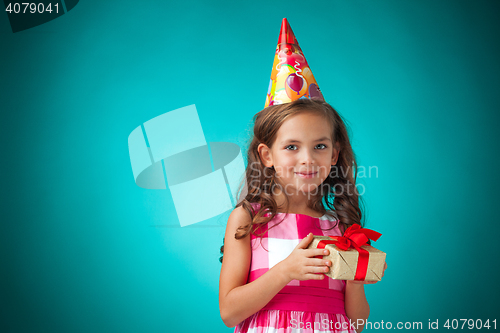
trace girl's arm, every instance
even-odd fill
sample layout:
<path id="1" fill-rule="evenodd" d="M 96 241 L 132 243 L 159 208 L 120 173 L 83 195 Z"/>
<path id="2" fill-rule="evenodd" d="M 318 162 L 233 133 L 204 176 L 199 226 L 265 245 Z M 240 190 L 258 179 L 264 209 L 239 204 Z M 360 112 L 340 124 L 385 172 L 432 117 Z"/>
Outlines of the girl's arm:
<path id="1" fill-rule="evenodd" d="M 365 295 L 364 288 L 364 284 L 351 281 L 347 279 L 345 289 L 345 309 L 347 317 L 349 318 L 356 329 L 357 333 L 359 333 L 362 331 L 367 320 L 370 312 L 370 308 Z M 359 319 L 360 327 L 356 326 Z"/>
<path id="2" fill-rule="evenodd" d="M 363 329 L 367 321 L 370 312 L 370 308 L 365 296 L 364 287 L 365 284 L 373 284 L 378 282 L 376 281 L 369 282 L 367 281 L 356 281 L 346 280 L 345 301 L 345 310 L 347 316 L 355 326 L 357 333 L 360 333 Z M 387 263 L 385 263 L 382 275 L 383 278 L 387 267 Z M 358 328 L 356 325 L 359 319 L 360 326 Z"/>
<path id="3" fill-rule="evenodd" d="M 233 327 L 261 309 L 286 285 L 293 279 L 303 280 L 324 278 L 324 274 L 316 274 L 328 271 L 325 260 L 313 258 L 314 256 L 323 254 L 329 250 L 319 249 L 305 249 L 313 238 L 311 234 L 304 238 L 287 258 L 274 266 L 259 278 L 247 284 L 251 258 L 251 251 L 250 236 L 240 239 L 234 239 L 237 228 L 251 223 L 251 218 L 243 207 L 238 207 L 230 214 L 226 229 L 223 260 L 220 276 L 219 293 L 219 304 L 221 317 L 226 326 Z"/>
<path id="4" fill-rule="evenodd" d="M 250 224 L 250 217 L 243 207 L 237 207 L 230 215 L 227 223 L 224 244 L 224 251 L 219 284 L 219 304 L 221 317 L 226 326 L 233 327 L 265 306 L 288 282 L 285 276 L 275 266 L 256 280 L 246 285 L 250 267 L 251 257 L 251 247 L 249 235 L 242 239 L 235 239 L 235 234 L 238 227 Z"/>

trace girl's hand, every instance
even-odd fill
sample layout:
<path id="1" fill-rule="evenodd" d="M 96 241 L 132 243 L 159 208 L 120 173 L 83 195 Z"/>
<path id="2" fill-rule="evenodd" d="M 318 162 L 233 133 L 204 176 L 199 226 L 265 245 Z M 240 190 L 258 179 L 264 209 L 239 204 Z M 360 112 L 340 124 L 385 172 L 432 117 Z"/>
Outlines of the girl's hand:
<path id="1" fill-rule="evenodd" d="M 280 266 L 288 281 L 294 280 L 322 280 L 326 276 L 322 273 L 327 273 L 332 264 L 330 260 L 319 259 L 314 257 L 320 255 L 328 255 L 330 250 L 324 249 L 306 249 L 313 239 L 313 234 L 311 233 L 303 239 L 295 248 L 289 256 L 278 264 Z"/>
<path id="2" fill-rule="evenodd" d="M 346 283 L 355 284 L 374 284 L 380 281 L 363 281 L 347 280 Z M 382 277 L 384 276 L 386 268 L 387 268 L 387 263 L 385 263 L 382 275 Z"/>

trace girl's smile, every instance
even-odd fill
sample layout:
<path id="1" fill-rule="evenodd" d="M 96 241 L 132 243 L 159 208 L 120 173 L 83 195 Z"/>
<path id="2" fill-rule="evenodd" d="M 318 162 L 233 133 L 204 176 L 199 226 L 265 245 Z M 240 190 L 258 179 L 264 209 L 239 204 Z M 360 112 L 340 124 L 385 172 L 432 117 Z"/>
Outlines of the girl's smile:
<path id="1" fill-rule="evenodd" d="M 311 178 L 315 177 L 318 173 L 319 172 L 299 172 L 301 173 L 297 173 L 295 174 L 302 178 Z"/>

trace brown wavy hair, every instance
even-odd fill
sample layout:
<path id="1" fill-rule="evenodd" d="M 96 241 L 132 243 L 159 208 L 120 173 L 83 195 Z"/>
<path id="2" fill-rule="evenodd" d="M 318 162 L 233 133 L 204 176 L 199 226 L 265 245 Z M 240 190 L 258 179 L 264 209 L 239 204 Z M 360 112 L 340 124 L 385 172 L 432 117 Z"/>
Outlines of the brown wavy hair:
<path id="1" fill-rule="evenodd" d="M 357 177 L 357 162 L 349 140 L 348 130 L 343 119 L 335 109 L 326 102 L 315 99 L 300 99 L 290 103 L 270 106 L 257 113 L 254 117 L 253 136 L 250 141 L 247 156 L 247 165 L 244 182 L 240 184 L 240 198 L 235 208 L 241 206 L 251 215 L 252 221 L 249 225 L 239 227 L 235 235 L 235 239 L 241 239 L 251 233 L 257 236 L 263 236 L 257 231 L 276 216 L 278 207 L 276 202 L 272 195 L 273 189 L 279 185 L 275 180 L 275 170 L 264 166 L 257 150 L 258 145 L 262 143 L 271 148 L 275 141 L 279 128 L 290 117 L 305 112 L 312 112 L 324 116 L 331 125 L 333 144 L 338 143 L 340 150 L 338 160 L 328 176 L 320 186 L 318 195 L 312 197 L 307 206 L 313 210 L 337 219 L 341 226 L 342 233 L 350 226 L 354 224 L 363 225 L 362 200 L 355 185 Z M 251 203 L 258 203 L 261 207 L 255 212 Z M 221 246 L 221 255 L 225 247 Z M 288 208 L 288 199 L 285 193 Z"/>

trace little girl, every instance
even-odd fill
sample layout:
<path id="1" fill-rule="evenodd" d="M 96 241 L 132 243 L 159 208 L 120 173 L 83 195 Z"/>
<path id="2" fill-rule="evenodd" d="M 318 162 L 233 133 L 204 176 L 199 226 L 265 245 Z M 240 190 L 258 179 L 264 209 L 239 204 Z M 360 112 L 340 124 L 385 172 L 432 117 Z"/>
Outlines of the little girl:
<path id="1" fill-rule="evenodd" d="M 224 254 L 220 276 L 219 304 L 222 319 L 228 327 L 236 326 L 235 332 L 361 332 L 363 325 L 356 327 L 356 323 L 368 320 L 369 306 L 364 293 L 364 284 L 374 282 L 366 282 L 335 280 L 324 275 L 332 265 L 330 261 L 318 258 L 329 253 L 327 249 L 306 249 L 315 235 L 339 236 L 343 234 L 347 227 L 361 223 L 362 212 L 359 206 L 359 198 L 355 183 L 357 166 L 344 122 L 337 112 L 326 102 L 312 99 L 299 99 L 291 103 L 269 106 L 254 116 L 254 136 L 249 147 L 246 174 L 247 194 L 236 206 L 228 218 L 223 249 Z"/>

